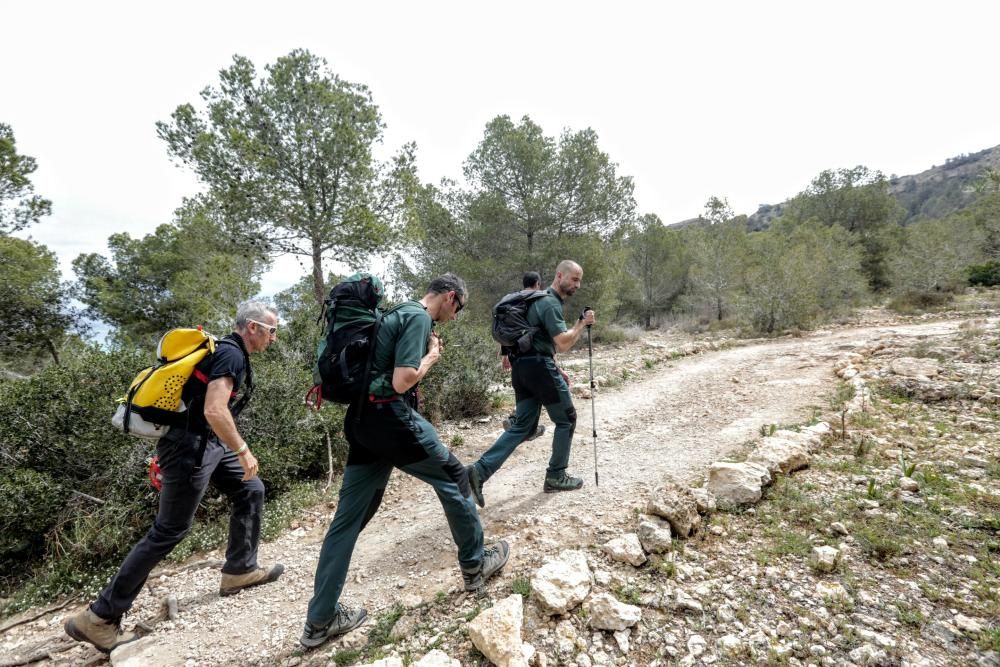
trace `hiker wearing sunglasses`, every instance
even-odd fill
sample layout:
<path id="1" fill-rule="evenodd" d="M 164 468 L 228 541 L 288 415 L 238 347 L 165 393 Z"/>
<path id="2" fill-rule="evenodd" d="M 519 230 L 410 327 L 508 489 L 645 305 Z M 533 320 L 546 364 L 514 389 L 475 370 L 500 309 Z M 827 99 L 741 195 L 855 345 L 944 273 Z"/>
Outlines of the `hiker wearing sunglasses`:
<path id="1" fill-rule="evenodd" d="M 415 410 L 411 392 L 440 358 L 443 348 L 432 326 L 454 320 L 467 303 L 465 283 L 450 272 L 432 281 L 423 299 L 404 302 L 384 315 L 375 340 L 372 377 L 367 400 L 351 404 L 345 416 L 344 429 L 349 448 L 336 512 L 324 539 L 316 571 L 313 596 L 309 603 L 301 644 L 310 649 L 362 625 L 368 616 L 365 609 L 345 607 L 340 601 L 352 554 L 360 533 L 376 513 L 394 467 L 431 485 L 439 498 L 456 545 L 465 590 L 479 592 L 489 578 L 503 567 L 509 557 L 509 546 L 502 540 L 484 549 L 483 532 L 464 466 L 442 443 L 434 427 Z"/>
<path id="2" fill-rule="evenodd" d="M 252 301 L 241 304 L 237 310 L 234 332 L 216 342 L 215 352 L 201 361 L 181 392 L 189 416 L 186 426 L 173 426 L 157 443 L 157 455 L 162 475 L 158 513 L 150 530 L 132 549 L 108 585 L 87 608 L 65 620 L 64 629 L 74 640 L 90 643 L 107 654 L 117 646 L 139 638 L 137 634 L 121 630 L 121 620 L 143 588 L 149 573 L 183 538 L 191 526 L 197 508 L 210 482 L 226 495 L 232 504 L 228 547 L 220 585 L 220 596 L 232 595 L 243 589 L 275 581 L 285 569 L 280 563 L 267 568 L 259 566 L 257 558 L 265 491 L 259 476 L 257 460 L 236 426 L 235 417 L 249 398 L 254 383 L 248 355 L 265 350 L 276 338 L 278 316 L 275 310 L 267 304 Z"/>
<path id="3" fill-rule="evenodd" d="M 526 353 L 511 352 L 512 382 L 516 399 L 515 416 L 509 427 L 480 458 L 468 468 L 470 486 L 476 503 L 484 508 L 483 485 L 503 464 L 516 448 L 534 432 L 543 406 L 554 424 L 552 452 L 544 478 L 543 491 L 547 493 L 576 490 L 582 487 L 584 481 L 567 473 L 571 445 L 576 423 L 576 413 L 565 375 L 556 364 L 554 355 L 571 349 L 586 328 L 595 322 L 595 313 L 587 309 L 572 327 L 567 327 L 563 317 L 563 302 L 581 287 L 583 271 L 578 263 L 564 259 L 557 267 L 555 277 L 545 296 L 532 302 L 527 312 L 528 323 L 538 328 Z"/>

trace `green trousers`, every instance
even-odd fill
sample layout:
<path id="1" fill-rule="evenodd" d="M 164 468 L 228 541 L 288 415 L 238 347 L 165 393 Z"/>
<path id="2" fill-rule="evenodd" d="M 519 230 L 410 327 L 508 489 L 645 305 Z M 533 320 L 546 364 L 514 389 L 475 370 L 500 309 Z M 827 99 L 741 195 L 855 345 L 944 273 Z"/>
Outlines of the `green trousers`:
<path id="1" fill-rule="evenodd" d="M 553 359 L 545 356 L 531 355 L 511 358 L 512 368 L 512 382 L 515 393 L 516 412 L 510 426 L 480 458 L 475 464 L 479 476 L 484 482 L 497 472 L 506 460 L 527 437 L 535 432 L 542 407 L 545 408 L 554 424 L 552 451 L 546 472 L 546 478 L 559 478 L 563 476 L 568 466 L 572 442 L 576 424 L 576 413 L 568 387 Z"/>
<path id="2" fill-rule="evenodd" d="M 483 533 L 475 504 L 470 493 L 464 466 L 441 442 L 433 426 L 399 398 L 390 401 L 364 404 L 360 420 L 356 420 L 357 408 L 353 404 L 345 416 L 345 431 L 350 447 L 336 511 L 323 542 L 314 580 L 314 594 L 308 605 L 307 620 L 315 626 L 325 625 L 334 618 L 346 579 L 353 551 L 360 534 L 377 511 L 391 473 L 394 467 L 431 485 L 441 502 L 452 537 L 457 547 L 460 567 L 471 570 L 478 567 L 483 557 Z"/>

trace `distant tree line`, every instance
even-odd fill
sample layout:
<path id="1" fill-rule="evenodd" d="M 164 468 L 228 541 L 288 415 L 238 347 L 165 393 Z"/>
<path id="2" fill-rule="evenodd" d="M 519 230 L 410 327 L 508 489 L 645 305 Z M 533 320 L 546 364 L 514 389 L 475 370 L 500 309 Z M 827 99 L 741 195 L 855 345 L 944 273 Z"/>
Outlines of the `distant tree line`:
<path id="1" fill-rule="evenodd" d="M 822 171 L 797 197 L 747 218 L 733 214 L 723 197 L 711 197 L 698 223 L 675 229 L 636 209 L 632 181 L 600 147 L 596 131 L 566 129 L 554 137 L 527 116 L 518 120 L 502 115 L 491 120 L 462 166 L 463 181 L 421 182 L 417 168 L 417 146 L 405 143 L 385 164 L 375 161 L 372 147 L 381 140 L 385 124 L 367 86 L 340 79 L 319 56 L 296 49 L 258 72 L 250 60 L 237 55 L 197 104 L 184 103 L 155 128 L 170 156 L 196 173 L 206 190 L 180 203 L 174 218 L 140 239 L 122 231 L 108 238 L 109 255 L 83 254 L 73 261 L 76 282 L 61 283 L 53 254 L 37 243 L 12 236 L 50 213 L 52 204 L 32 190 L 35 159 L 17 152 L 12 128 L 0 124 L 0 259 L 5 275 L 0 355 L 11 372 L 28 372 L 45 358 L 58 363 L 61 347 L 90 321 L 109 326 L 115 344 L 147 347 L 168 327 L 197 321 L 217 331 L 226 328 L 233 303 L 257 293 L 261 274 L 277 254 L 300 254 L 310 269 L 309 292 L 295 291 L 296 297 L 319 305 L 329 285 L 328 263 L 366 268 L 376 255 L 391 266 L 390 280 L 400 295 L 415 292 L 431 274 L 451 269 L 466 277 L 473 294 L 470 317 L 482 321 L 492 303 L 529 268 L 547 273 L 561 258 L 573 257 L 586 268 L 582 300 L 603 312 L 602 323 L 633 321 L 649 328 L 666 319 L 686 318 L 730 323 L 750 331 L 770 333 L 814 324 L 874 298 L 952 294 L 970 281 L 989 283 L 997 245 L 997 195 L 986 174 L 967 186 L 973 203 L 949 214 L 906 226 L 915 208 L 925 211 L 927 188 L 896 193 L 883 174 L 861 167 Z M 982 157 L 977 153 L 949 159 L 949 167 Z"/>

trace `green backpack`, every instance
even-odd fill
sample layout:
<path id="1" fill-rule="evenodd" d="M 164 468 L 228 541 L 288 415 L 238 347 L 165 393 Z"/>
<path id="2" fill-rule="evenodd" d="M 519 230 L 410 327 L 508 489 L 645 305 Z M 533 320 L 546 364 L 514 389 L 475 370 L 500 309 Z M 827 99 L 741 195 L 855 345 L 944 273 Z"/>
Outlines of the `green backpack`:
<path id="1" fill-rule="evenodd" d="M 324 333 L 318 344 L 313 373 L 314 385 L 307 394 L 307 401 L 319 407 L 323 399 L 346 405 L 355 400 L 362 400 L 368 389 L 374 346 L 382 316 L 379 306 L 384 296 L 384 286 L 378 276 L 365 272 L 358 272 L 339 283 L 331 289 L 319 319 L 324 325 Z"/>

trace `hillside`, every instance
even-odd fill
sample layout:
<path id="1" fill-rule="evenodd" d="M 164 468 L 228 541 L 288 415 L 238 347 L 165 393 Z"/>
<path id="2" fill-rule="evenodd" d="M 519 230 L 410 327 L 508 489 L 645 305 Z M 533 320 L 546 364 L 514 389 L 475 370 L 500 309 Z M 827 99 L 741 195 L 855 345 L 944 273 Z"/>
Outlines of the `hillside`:
<path id="1" fill-rule="evenodd" d="M 1000 169 L 1000 145 L 977 152 L 946 159 L 943 165 L 936 165 L 915 175 L 891 176 L 889 181 L 890 189 L 906 212 L 903 223 L 907 224 L 925 219 L 940 218 L 962 209 L 971 204 L 975 199 L 974 184 L 987 168 Z M 762 204 L 757 211 L 749 216 L 747 224 L 750 231 L 766 229 L 771 220 L 781 215 L 785 206 L 784 202 L 777 204 Z M 676 223 L 672 226 L 681 227 L 699 223 L 700 218 L 693 218 Z"/>
<path id="2" fill-rule="evenodd" d="M 906 211 L 905 223 L 914 222 L 924 219 L 943 217 L 971 204 L 975 197 L 974 184 L 986 168 L 1000 168 L 1000 145 L 980 152 L 947 159 L 943 165 L 937 166 L 915 175 L 890 178 L 891 190 Z"/>

